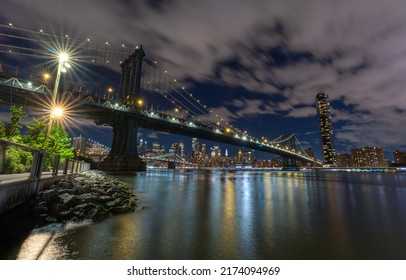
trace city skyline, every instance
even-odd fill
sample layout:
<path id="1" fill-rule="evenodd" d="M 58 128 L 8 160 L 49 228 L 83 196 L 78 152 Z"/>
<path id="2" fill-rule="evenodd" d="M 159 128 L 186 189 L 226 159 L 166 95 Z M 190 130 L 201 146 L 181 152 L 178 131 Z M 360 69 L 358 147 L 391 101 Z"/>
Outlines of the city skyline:
<path id="1" fill-rule="evenodd" d="M 57 34 L 75 34 L 94 37 L 101 41 L 105 40 L 133 44 L 142 44 L 147 52 L 164 61 L 173 75 L 186 81 L 191 91 L 223 118 L 259 137 L 277 138 L 280 134 L 295 133 L 305 146 L 313 148 L 316 157 L 321 158 L 317 114 L 314 103 L 314 94 L 322 90 L 330 96 L 337 153 L 349 152 L 353 147 L 366 146 L 383 146 L 389 158 L 393 150 L 405 150 L 406 132 L 399 130 L 405 116 L 406 102 L 402 91 L 404 87 L 401 71 L 404 60 L 402 56 L 403 50 L 404 19 L 399 7 L 403 2 L 389 1 L 368 5 L 372 11 L 364 11 L 365 1 L 353 1 L 349 3 L 334 1 L 327 3 L 316 1 L 310 5 L 286 1 L 279 4 L 267 1 L 238 2 L 234 4 L 191 1 L 187 4 L 163 1 L 145 2 L 115 2 L 105 1 L 69 2 L 39 0 L 34 3 L 30 1 L 5 1 L 0 17 L 5 24 L 12 23 L 16 26 L 47 29 Z M 91 134 L 99 135 L 105 145 L 109 145 L 111 132 L 107 129 L 95 126 L 89 122 Z M 140 137 L 153 139 L 167 137 L 170 143 L 176 136 L 142 130 Z M 99 18 L 91 20 L 84 17 L 80 23 L 75 20 L 81 13 L 97 14 Z M 244 20 L 234 18 L 232 14 L 241 14 Z M 4 64 L 7 54 L 1 53 L 1 59 Z M 141 17 L 135 17 L 128 11 L 135 11 Z M 35 21 L 28 15 L 37 14 Z M 160 17 L 167 20 L 166 24 L 162 24 Z M 196 17 L 196 10 L 203 16 Z M 221 17 L 216 11 L 224 13 Z M 214 22 L 218 28 L 212 28 Z M 127 28 L 126 21 L 132 28 Z"/>

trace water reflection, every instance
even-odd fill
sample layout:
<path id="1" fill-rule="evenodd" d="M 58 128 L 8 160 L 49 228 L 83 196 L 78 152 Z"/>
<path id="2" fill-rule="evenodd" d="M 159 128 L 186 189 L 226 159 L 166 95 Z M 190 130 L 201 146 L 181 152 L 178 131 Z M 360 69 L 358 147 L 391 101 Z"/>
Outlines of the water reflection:
<path id="1" fill-rule="evenodd" d="M 333 173 L 197 171 L 164 170 L 120 176 L 121 180 L 133 186 L 139 199 L 138 210 L 132 213 L 112 217 L 99 223 L 93 223 L 50 227 L 35 231 L 23 243 L 17 259 L 233 259 L 406 259 L 406 242 L 404 238 L 406 231 L 406 177 L 398 174 L 357 174 Z"/>

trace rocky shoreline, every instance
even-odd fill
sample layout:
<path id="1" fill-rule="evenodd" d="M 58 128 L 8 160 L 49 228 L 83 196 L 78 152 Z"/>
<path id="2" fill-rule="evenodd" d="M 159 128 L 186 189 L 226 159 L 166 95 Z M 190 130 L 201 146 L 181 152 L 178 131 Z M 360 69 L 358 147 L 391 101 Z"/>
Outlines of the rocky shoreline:
<path id="1" fill-rule="evenodd" d="M 51 223 L 64 223 L 70 221 L 77 222 L 85 220 L 99 221 L 111 215 L 127 213 L 136 209 L 136 199 L 135 195 L 127 185 L 109 176 L 92 171 L 86 171 L 75 176 L 60 180 L 45 188 L 36 196 L 34 204 L 35 216 L 34 222 L 36 226 L 42 226 Z"/>

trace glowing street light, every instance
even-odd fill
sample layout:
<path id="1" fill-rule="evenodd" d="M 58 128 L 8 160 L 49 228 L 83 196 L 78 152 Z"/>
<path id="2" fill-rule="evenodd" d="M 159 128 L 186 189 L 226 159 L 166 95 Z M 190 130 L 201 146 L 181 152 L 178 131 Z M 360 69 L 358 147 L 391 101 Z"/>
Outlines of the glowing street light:
<path id="1" fill-rule="evenodd" d="M 51 75 L 50 74 L 46 72 L 46 73 L 43 74 L 42 77 L 44 83 L 47 84 L 49 80 L 51 77 Z"/>
<path id="2" fill-rule="evenodd" d="M 144 103 L 142 99 L 138 99 L 137 104 L 141 107 L 143 104 Z"/>
<path id="3" fill-rule="evenodd" d="M 66 52 L 62 52 L 58 54 L 59 63 L 58 61 L 58 63 L 57 76 L 56 76 L 54 88 L 52 98 L 53 104 L 55 104 L 57 94 L 58 90 L 59 82 L 60 80 L 61 72 L 66 72 L 66 68 L 70 68 L 70 64 L 68 63 L 69 57 L 69 56 Z"/>
<path id="4" fill-rule="evenodd" d="M 63 114 L 63 109 L 60 107 L 55 107 L 52 112 L 52 115 L 56 118 L 60 118 Z"/>
<path id="5" fill-rule="evenodd" d="M 50 114 L 50 118 L 49 120 L 48 127 L 46 137 L 47 138 L 48 138 L 51 132 L 53 120 L 56 118 L 59 119 L 63 117 L 64 111 L 62 107 L 55 107 L 51 110 Z"/>

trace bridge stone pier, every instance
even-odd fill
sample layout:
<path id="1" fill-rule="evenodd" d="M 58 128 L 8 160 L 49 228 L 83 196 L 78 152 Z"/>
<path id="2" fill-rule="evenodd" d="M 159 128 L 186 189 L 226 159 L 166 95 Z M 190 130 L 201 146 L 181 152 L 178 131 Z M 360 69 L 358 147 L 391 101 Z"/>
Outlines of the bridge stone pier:
<path id="1" fill-rule="evenodd" d="M 112 121 L 113 133 L 112 149 L 108 157 L 100 163 L 100 168 L 104 170 L 115 171 L 142 171 L 146 170 L 146 163 L 142 161 L 138 154 L 137 147 L 137 140 L 138 122 L 135 118 L 118 118 Z"/>

